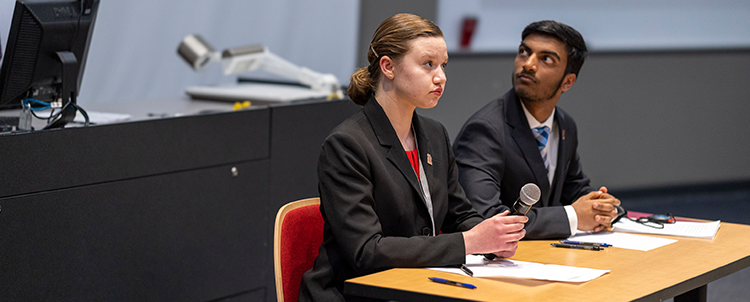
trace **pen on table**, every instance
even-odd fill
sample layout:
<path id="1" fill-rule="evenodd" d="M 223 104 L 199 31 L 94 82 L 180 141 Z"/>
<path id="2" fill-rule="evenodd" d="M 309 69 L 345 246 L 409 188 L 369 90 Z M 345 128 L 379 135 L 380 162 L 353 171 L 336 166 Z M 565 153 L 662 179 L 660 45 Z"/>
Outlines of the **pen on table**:
<path id="1" fill-rule="evenodd" d="M 465 264 L 461 264 L 459 267 L 461 270 L 469 276 L 472 276 L 473 278 L 473 271 L 470 270 Z"/>
<path id="2" fill-rule="evenodd" d="M 555 247 L 566 248 L 578 249 L 589 250 L 597 250 L 595 251 L 603 250 L 603 248 L 598 246 L 577 245 L 573 244 L 568 244 L 552 243 L 551 245 Z"/>
<path id="3" fill-rule="evenodd" d="M 438 283 L 446 284 L 451 285 L 462 287 L 470 289 L 476 289 L 476 286 L 475 286 L 471 284 L 448 280 L 446 279 L 434 277 L 427 277 L 432 281 Z"/>
<path id="4" fill-rule="evenodd" d="M 605 247 L 609 247 L 613 246 L 611 244 L 594 242 L 586 242 L 567 240 L 560 240 L 561 243 L 568 244 L 581 245 L 596 246 Z"/>

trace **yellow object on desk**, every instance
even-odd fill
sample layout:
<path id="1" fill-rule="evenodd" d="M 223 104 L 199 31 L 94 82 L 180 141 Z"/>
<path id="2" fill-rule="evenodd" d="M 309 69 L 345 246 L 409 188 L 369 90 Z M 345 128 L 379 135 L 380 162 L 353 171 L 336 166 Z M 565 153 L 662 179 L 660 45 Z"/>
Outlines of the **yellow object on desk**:
<path id="1" fill-rule="evenodd" d="M 251 106 L 251 102 L 249 101 L 245 101 L 243 102 L 235 102 L 233 108 L 234 111 L 246 108 Z"/>

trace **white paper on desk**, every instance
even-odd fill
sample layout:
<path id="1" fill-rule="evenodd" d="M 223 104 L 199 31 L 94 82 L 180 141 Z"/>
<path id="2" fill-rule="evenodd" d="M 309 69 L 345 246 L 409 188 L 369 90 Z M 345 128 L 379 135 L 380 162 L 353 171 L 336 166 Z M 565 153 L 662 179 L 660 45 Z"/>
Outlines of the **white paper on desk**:
<path id="1" fill-rule="evenodd" d="M 610 244 L 614 247 L 637 250 L 646 251 L 676 242 L 678 240 L 655 237 L 622 233 L 608 232 L 603 232 L 601 233 L 577 235 L 569 237 L 568 240 L 587 242 L 605 243 Z"/>
<path id="2" fill-rule="evenodd" d="M 664 229 L 657 229 L 626 219 L 622 219 L 613 225 L 613 231 L 618 232 L 644 233 L 649 234 L 671 235 L 675 236 L 692 237 L 709 239 L 713 239 L 720 226 L 720 222 L 719 220 L 711 222 L 699 222 L 677 221 L 672 224 L 664 224 Z"/>
<path id="3" fill-rule="evenodd" d="M 604 274 L 609 272 L 609 270 L 602 270 L 558 265 L 529 262 L 505 259 L 498 259 L 491 261 L 485 260 L 483 256 L 473 255 L 468 255 L 466 258 L 466 266 L 471 269 L 473 273 L 473 277 L 505 277 L 568 282 L 584 282 L 592 280 Z M 435 270 L 465 275 L 459 268 L 440 268 L 428 268 Z"/>
<path id="4" fill-rule="evenodd" d="M 125 121 L 131 119 L 131 115 L 127 114 L 89 111 L 87 114 L 89 117 L 89 122 L 93 124 L 107 124 Z M 74 122 L 85 123 L 85 118 L 79 111 L 74 118 Z"/>

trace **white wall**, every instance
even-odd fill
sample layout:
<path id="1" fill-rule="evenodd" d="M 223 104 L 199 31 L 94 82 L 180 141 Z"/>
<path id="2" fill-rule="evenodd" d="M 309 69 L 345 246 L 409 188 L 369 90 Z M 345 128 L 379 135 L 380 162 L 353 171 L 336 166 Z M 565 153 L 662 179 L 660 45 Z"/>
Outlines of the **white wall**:
<path id="1" fill-rule="evenodd" d="M 437 23 L 444 32 L 449 51 L 459 50 L 461 22 L 466 15 L 478 17 L 478 25 L 472 40 L 472 50 L 482 52 L 515 51 L 520 41 L 523 28 L 531 22 L 548 19 L 560 21 L 577 29 L 585 38 L 590 50 L 649 50 L 711 48 L 735 48 L 750 47 L 750 0 L 624 0 L 620 1 L 576 0 L 565 1 L 553 0 L 525 1 L 493 0 L 439 0 L 437 12 Z"/>
<path id="2" fill-rule="evenodd" d="M 86 104 L 106 102 L 123 102 L 136 99 L 155 99 L 183 94 L 186 86 L 235 82 L 237 75 L 223 76 L 219 63 L 210 66 L 200 73 L 196 73 L 177 55 L 176 48 L 184 36 L 195 33 L 200 34 L 218 50 L 230 47 L 262 43 L 272 52 L 296 64 L 323 73 L 334 73 L 342 84 L 347 84 L 354 67 L 359 15 L 359 1 L 339 0 L 308 1 L 296 0 L 278 0 L 270 1 L 248 0 L 193 1 L 187 0 L 101 0 L 78 102 L 85 108 Z M 7 0 L 0 2 L 0 35 L 4 51 L 15 1 Z M 268 75 L 261 72 L 253 72 L 243 75 L 264 77 Z"/>

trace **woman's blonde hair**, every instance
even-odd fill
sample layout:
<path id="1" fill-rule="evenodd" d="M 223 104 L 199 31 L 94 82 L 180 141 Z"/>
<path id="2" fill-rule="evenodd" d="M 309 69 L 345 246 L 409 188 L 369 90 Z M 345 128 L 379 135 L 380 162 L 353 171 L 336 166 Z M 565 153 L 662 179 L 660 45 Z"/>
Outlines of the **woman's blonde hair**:
<path id="1" fill-rule="evenodd" d="M 373 35 L 367 51 L 367 57 L 369 66 L 358 69 L 350 78 L 350 82 L 347 93 L 351 100 L 356 104 L 361 106 L 365 104 L 377 86 L 381 72 L 379 64 L 380 58 L 387 56 L 393 60 L 397 60 L 407 53 L 410 41 L 420 37 L 443 37 L 442 31 L 433 22 L 414 14 L 400 13 L 388 18 L 381 23 Z"/>

